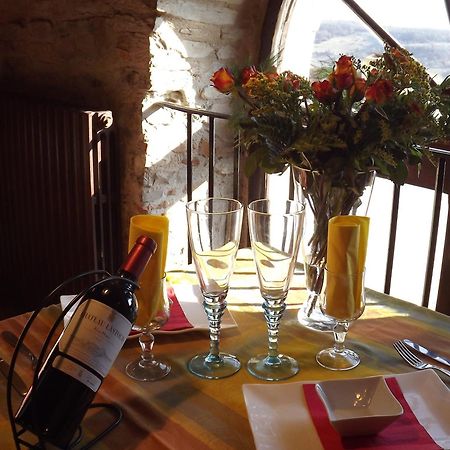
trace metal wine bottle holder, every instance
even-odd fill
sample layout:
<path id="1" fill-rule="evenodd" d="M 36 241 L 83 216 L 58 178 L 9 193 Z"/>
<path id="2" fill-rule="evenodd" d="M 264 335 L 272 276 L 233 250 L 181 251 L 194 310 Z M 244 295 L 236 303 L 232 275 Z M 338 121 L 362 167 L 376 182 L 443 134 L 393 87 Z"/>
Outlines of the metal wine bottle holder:
<path id="1" fill-rule="evenodd" d="M 19 350 L 34 321 L 44 307 L 50 304 L 50 299 L 56 295 L 63 287 L 72 282 L 87 276 L 95 275 L 105 277 L 100 280 L 92 284 L 72 299 L 55 320 L 45 340 L 41 350 L 38 356 L 34 371 L 32 386 L 37 386 L 39 372 L 41 369 L 43 361 L 48 351 L 49 345 L 57 330 L 66 315 L 76 302 L 80 300 L 80 304 L 87 300 L 85 296 L 87 292 L 94 288 L 112 280 L 118 280 L 132 284 L 138 285 L 133 281 L 123 277 L 113 276 L 107 272 L 98 270 L 83 273 L 66 280 L 58 286 L 42 301 L 42 305 L 34 311 L 28 320 L 18 340 L 11 359 L 9 375 L 7 381 L 7 402 L 8 414 L 16 449 L 29 448 L 40 450 L 45 450 L 49 444 L 46 440 L 46 438 L 22 427 L 15 420 L 15 416 L 12 403 L 12 378 L 14 371 Z M 111 411 L 114 417 L 110 424 L 101 432 L 95 437 L 85 444 L 77 449 L 79 450 L 87 450 L 97 443 L 118 425 L 122 419 L 123 413 L 120 407 L 116 404 L 102 403 L 92 403 L 88 409 L 101 409 Z M 64 450 L 74 449 L 81 441 L 82 437 L 82 429 L 80 424 L 77 432 L 69 445 Z M 37 443 L 32 443 L 28 442 L 22 437 L 24 433 L 29 433 L 34 434 L 37 439 Z M 33 396 L 33 390 L 29 395 Z"/>

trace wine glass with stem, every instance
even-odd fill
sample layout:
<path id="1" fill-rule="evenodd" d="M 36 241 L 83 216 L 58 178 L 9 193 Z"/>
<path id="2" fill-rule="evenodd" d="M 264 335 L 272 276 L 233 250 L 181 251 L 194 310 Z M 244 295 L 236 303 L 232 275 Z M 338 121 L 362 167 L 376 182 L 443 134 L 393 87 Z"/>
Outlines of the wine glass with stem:
<path id="1" fill-rule="evenodd" d="M 324 286 L 319 300 L 320 308 L 325 315 L 334 319 L 335 323 L 333 331 L 335 341 L 333 347 L 321 350 L 316 356 L 316 360 L 321 366 L 331 370 L 348 370 L 357 366 L 360 362 L 360 356 L 354 351 L 345 347 L 344 343 L 350 324 L 361 316 L 365 308 L 364 271 L 346 272 L 334 272 L 324 269 Z"/>
<path id="2" fill-rule="evenodd" d="M 202 378 L 213 379 L 223 378 L 231 375 L 238 371 L 241 365 L 237 356 L 219 351 L 221 320 L 227 304 L 226 299 L 229 287 L 229 281 L 232 274 L 240 239 L 243 213 L 243 206 L 238 200 L 217 197 L 195 200 L 187 203 L 186 209 L 188 228 L 189 243 L 201 290 L 204 299 L 203 304 L 209 323 L 209 335 L 210 339 L 209 352 L 196 355 L 188 362 L 188 368 L 190 372 Z"/>
<path id="3" fill-rule="evenodd" d="M 167 294 L 166 275 L 164 274 L 160 281 L 159 285 L 155 291 L 151 304 L 147 306 L 148 320 L 144 326 L 140 328 L 139 341 L 141 353 L 139 358 L 129 363 L 126 368 L 126 373 L 132 378 L 139 381 L 154 381 L 162 378 L 169 374 L 171 367 L 167 361 L 158 359 L 154 356 L 153 349 L 155 338 L 152 332 L 161 328 L 169 319 L 171 303 L 172 303 Z"/>
<path id="4" fill-rule="evenodd" d="M 260 292 L 264 300 L 263 308 L 268 330 L 268 353 L 253 357 L 248 361 L 247 368 L 252 375 L 260 379 L 272 381 L 286 379 L 298 373 L 299 365 L 294 358 L 278 353 L 278 338 L 280 323 L 286 307 L 285 301 L 289 290 L 290 283 L 295 267 L 303 228 L 304 210 L 304 205 L 294 201 L 276 201 L 264 199 L 251 202 L 248 207 L 248 219 L 251 245 L 257 270 Z"/>

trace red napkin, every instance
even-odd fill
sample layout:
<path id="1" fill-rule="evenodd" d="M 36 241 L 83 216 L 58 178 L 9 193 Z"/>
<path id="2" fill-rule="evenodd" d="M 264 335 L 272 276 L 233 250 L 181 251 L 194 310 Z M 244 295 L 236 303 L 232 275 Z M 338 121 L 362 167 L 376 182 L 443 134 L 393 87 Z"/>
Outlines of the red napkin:
<path id="1" fill-rule="evenodd" d="M 314 384 L 304 384 L 303 387 L 305 398 L 314 424 L 321 441 L 324 450 L 433 450 L 441 448 L 432 439 L 417 419 L 403 396 L 400 386 L 395 378 L 387 378 L 386 382 L 391 391 L 403 407 L 404 413 L 395 421 L 379 433 L 375 435 L 369 436 L 346 437 L 342 438 L 332 426 L 328 418 L 326 410 L 316 391 Z"/>
<path id="2" fill-rule="evenodd" d="M 161 329 L 161 331 L 173 331 L 186 329 L 193 328 L 193 325 L 189 322 L 184 313 L 175 294 L 173 287 L 167 287 L 167 293 L 172 302 L 169 319 L 165 325 Z"/>

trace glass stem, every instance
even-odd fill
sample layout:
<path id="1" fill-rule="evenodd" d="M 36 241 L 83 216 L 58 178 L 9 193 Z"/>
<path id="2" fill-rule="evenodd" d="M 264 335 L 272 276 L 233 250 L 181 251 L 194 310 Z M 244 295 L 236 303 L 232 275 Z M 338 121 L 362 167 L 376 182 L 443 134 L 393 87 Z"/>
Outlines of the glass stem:
<path id="1" fill-rule="evenodd" d="M 139 337 L 139 343 L 141 347 L 141 360 L 139 364 L 142 366 L 151 366 L 154 362 L 153 348 L 155 339 L 153 335 L 148 328 L 144 328 L 143 331 Z"/>
<path id="2" fill-rule="evenodd" d="M 227 294 L 225 294 L 218 297 L 210 298 L 205 297 L 204 300 L 203 305 L 207 315 L 209 326 L 210 346 L 209 353 L 206 359 L 206 362 L 213 363 L 221 363 L 221 358 L 219 353 L 220 334 L 221 322 L 227 303 L 225 299 Z"/>
<path id="3" fill-rule="evenodd" d="M 345 348 L 344 344 L 347 332 L 348 332 L 349 326 L 348 322 L 339 322 L 335 325 L 334 330 L 334 340 L 335 338 L 334 346 L 334 351 L 338 353 L 344 352 Z"/>
<path id="4" fill-rule="evenodd" d="M 263 307 L 268 330 L 268 355 L 266 359 L 266 364 L 274 365 L 280 363 L 278 348 L 278 340 L 279 328 L 282 317 L 286 307 L 284 298 L 277 300 L 265 300 Z"/>

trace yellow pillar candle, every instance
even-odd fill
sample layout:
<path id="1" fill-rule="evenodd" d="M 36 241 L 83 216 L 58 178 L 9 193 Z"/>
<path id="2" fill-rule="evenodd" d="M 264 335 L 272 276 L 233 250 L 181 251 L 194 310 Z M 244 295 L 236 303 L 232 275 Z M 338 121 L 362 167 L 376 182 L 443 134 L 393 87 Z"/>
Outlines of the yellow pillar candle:
<path id="1" fill-rule="evenodd" d="M 369 218 L 361 216 L 337 216 L 330 219 L 328 230 L 327 265 L 326 304 L 326 312 L 331 316 L 341 319 L 350 319 L 360 314 L 363 277 L 367 250 L 369 223 Z"/>
<path id="2" fill-rule="evenodd" d="M 152 319 L 163 300 L 161 288 L 161 280 L 164 275 L 167 253 L 169 222 L 167 216 L 147 215 L 136 215 L 131 218 L 129 232 L 129 248 L 133 245 L 137 237 L 141 235 L 145 235 L 151 237 L 157 244 L 157 250 L 147 265 L 139 281 L 140 287 L 136 292 L 136 296 L 138 303 L 138 315 L 136 321 L 136 325 L 140 327 L 144 326 L 148 321 Z"/>

